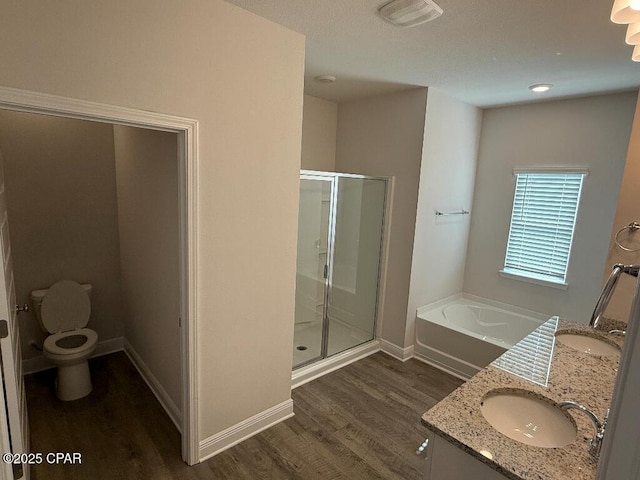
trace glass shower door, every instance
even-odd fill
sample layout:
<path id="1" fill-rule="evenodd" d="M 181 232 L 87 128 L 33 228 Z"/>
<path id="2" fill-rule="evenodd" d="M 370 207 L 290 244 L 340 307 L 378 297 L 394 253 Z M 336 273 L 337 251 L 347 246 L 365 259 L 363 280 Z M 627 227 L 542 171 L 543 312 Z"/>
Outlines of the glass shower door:
<path id="1" fill-rule="evenodd" d="M 340 176 L 337 179 L 337 191 L 335 195 L 335 229 L 333 241 L 332 258 L 329 259 L 328 299 L 327 314 L 329 323 L 326 335 L 327 357 L 374 339 L 380 268 L 383 237 L 383 228 L 387 182 L 383 179 L 375 179 L 358 177 Z"/>
<path id="2" fill-rule="evenodd" d="M 300 193 L 297 256 L 293 366 L 295 368 L 316 360 L 322 357 L 323 323 L 325 312 L 327 258 L 329 247 L 329 232 L 333 178 L 318 176 L 309 177 L 302 175 L 300 182 Z"/>

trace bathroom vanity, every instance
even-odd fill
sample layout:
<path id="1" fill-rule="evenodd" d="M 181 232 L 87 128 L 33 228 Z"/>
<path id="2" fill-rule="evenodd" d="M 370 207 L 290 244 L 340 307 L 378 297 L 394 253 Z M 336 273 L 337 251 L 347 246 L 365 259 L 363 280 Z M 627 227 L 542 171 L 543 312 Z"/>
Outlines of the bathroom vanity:
<path id="1" fill-rule="evenodd" d="M 425 461 L 425 480 L 443 480 L 466 479 L 473 478 L 473 480 L 503 480 L 507 477 L 496 470 L 477 459 L 474 455 L 468 453 L 431 431 L 428 431 L 427 436 L 429 442 L 426 451 L 428 452 Z"/>
<path id="2" fill-rule="evenodd" d="M 560 408 L 559 403 L 570 400 L 587 407 L 602 421 L 611 403 L 623 339 L 600 332 L 583 325 L 568 323 L 554 317 L 539 327 L 503 355 L 424 414 L 422 418 L 429 441 L 422 454 L 425 458 L 425 480 L 501 480 L 506 478 L 516 480 L 595 480 L 597 464 L 589 452 L 589 442 L 595 434 L 594 424 L 587 415 L 575 409 Z M 508 412 L 509 422 L 520 415 L 523 419 L 522 428 L 512 429 L 511 438 L 499 432 L 502 411 Z M 504 407 L 499 403 L 492 413 L 488 407 L 500 395 L 507 399 Z M 527 419 L 527 413 L 540 410 L 544 412 L 534 420 Z M 603 324 L 603 329 L 616 328 L 610 324 Z M 533 446 L 523 442 L 536 443 L 543 446 Z M 562 432 L 559 426 L 568 428 Z"/>

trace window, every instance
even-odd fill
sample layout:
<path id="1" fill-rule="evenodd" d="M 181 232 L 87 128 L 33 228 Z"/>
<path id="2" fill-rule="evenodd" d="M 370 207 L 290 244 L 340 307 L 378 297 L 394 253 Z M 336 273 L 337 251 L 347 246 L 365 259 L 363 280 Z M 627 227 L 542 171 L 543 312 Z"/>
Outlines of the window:
<path id="1" fill-rule="evenodd" d="M 579 170 L 515 171 L 516 183 L 510 228 L 504 266 L 501 272 L 504 276 L 513 277 L 553 286 L 566 287 L 566 276 L 583 179 L 587 175 L 587 170 Z"/>

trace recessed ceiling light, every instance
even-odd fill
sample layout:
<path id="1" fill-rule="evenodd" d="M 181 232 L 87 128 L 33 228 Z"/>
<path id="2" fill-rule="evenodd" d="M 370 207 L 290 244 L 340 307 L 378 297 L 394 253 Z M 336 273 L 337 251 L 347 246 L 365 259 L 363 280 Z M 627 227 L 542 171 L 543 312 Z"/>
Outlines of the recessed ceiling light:
<path id="1" fill-rule="evenodd" d="M 410 27 L 425 23 L 442 15 L 443 11 L 433 0 L 393 0 L 379 8 L 380 15 L 386 20 L 395 25 L 403 27 Z"/>
<path id="2" fill-rule="evenodd" d="M 332 83 L 336 81 L 336 77 L 332 75 L 319 75 L 315 77 L 315 80 L 321 83 Z"/>
<path id="3" fill-rule="evenodd" d="M 539 93 L 546 92 L 551 89 L 553 85 L 551 84 L 534 84 L 530 86 L 529 85 L 529 89 L 534 92 Z"/>

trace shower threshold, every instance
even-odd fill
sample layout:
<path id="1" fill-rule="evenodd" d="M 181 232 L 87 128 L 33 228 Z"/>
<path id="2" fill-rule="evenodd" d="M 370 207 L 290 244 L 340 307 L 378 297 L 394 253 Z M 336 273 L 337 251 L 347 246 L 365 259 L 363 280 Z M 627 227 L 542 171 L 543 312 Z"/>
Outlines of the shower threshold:
<path id="1" fill-rule="evenodd" d="M 354 362 L 380 351 L 380 343 L 376 340 L 372 340 L 360 345 L 305 366 L 298 368 L 292 372 L 292 390 L 326 374 L 341 368 Z"/>

